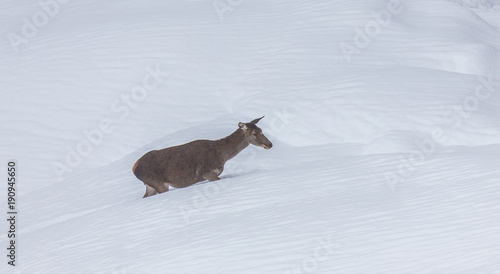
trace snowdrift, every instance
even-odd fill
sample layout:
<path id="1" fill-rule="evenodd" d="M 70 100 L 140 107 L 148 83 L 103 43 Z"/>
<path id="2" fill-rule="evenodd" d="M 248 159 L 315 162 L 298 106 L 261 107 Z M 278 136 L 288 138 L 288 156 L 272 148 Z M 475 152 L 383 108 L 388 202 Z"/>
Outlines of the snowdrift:
<path id="1" fill-rule="evenodd" d="M 0 267 L 2 273 L 449 273 L 496 273 L 500 267 L 497 261 L 500 231 L 500 190 L 497 160 L 500 150 L 500 79 L 500 3 L 496 1 L 326 1 L 322 2 L 282 1 L 255 3 L 248 1 L 128 1 L 117 3 L 58 1 L 7 1 L 0 10 L 4 43 L 0 44 L 2 100 L 0 120 L 2 160 L 16 159 L 19 168 L 17 190 L 18 199 L 17 258 L 15 268 L 4 262 Z M 227 163 L 221 181 L 199 184 L 141 200 L 145 187 L 131 173 L 132 164 L 147 151 L 201 139 L 217 139 L 232 133 L 240 122 L 246 122 L 266 114 L 259 124 L 274 146 L 269 152 L 252 146 Z M 0 246 L 7 249 L 10 239 L 6 232 L 0 235 Z M 2 231 L 8 231 L 8 222 L 2 221 Z M 7 185 L 2 183 L 0 190 L 7 194 Z"/>

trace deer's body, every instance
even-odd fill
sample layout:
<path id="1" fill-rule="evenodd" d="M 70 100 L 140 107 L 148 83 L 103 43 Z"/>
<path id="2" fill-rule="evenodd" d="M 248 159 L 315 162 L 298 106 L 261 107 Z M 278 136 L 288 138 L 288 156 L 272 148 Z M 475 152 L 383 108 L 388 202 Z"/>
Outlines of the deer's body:
<path id="1" fill-rule="evenodd" d="M 146 189 L 145 197 L 168 191 L 169 186 L 177 188 L 183 188 L 204 180 L 214 181 L 220 179 L 218 176 L 222 173 L 225 162 L 234 157 L 250 144 L 261 146 L 267 149 L 271 148 L 272 144 L 262 133 L 261 129 L 255 125 L 261 118 L 248 123 L 239 123 L 239 128 L 232 134 L 224 138 L 217 140 L 197 140 L 185 144 L 148 152 L 137 161 L 132 169 L 137 178 L 144 182 Z"/>

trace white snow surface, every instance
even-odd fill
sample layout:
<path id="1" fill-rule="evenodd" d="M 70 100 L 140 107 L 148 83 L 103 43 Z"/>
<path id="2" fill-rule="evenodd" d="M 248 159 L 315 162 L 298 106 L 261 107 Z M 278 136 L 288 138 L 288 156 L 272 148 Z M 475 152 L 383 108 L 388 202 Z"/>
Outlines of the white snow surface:
<path id="1" fill-rule="evenodd" d="M 16 159 L 19 172 L 16 186 L 18 214 L 16 267 L 7 264 L 8 222 L 0 221 L 1 273 L 429 273 L 500 273 L 500 44 L 500 0 L 403 0 L 271 1 L 221 0 L 25 1 L 3 0 L 0 9 L 0 28 L 3 38 L 0 48 L 0 84 L 2 95 L 0 114 L 0 157 L 6 174 L 7 160 Z M 264 116 L 259 125 L 274 145 L 269 151 L 251 146 L 227 163 L 220 179 L 142 199 L 145 187 L 130 171 L 135 161 L 146 152 L 199 139 L 219 139 L 235 131 L 238 123 Z M 7 213 L 7 182 L 3 179 L 0 202 Z"/>

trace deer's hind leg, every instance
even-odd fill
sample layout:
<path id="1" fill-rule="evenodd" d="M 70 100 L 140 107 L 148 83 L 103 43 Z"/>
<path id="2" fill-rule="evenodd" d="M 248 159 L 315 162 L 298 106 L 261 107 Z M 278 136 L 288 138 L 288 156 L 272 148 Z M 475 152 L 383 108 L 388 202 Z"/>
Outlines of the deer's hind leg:
<path id="1" fill-rule="evenodd" d="M 144 185 L 146 186 L 146 192 L 144 196 L 142 197 L 144 198 L 155 195 L 155 194 L 167 192 L 169 189 L 169 185 L 168 183 L 153 181 L 155 182 L 150 182 L 146 183 L 145 181 Z"/>
<path id="2" fill-rule="evenodd" d="M 144 198 L 155 195 L 158 193 L 154 188 L 146 184 L 144 184 L 146 188 L 146 191 L 143 197 Z"/>

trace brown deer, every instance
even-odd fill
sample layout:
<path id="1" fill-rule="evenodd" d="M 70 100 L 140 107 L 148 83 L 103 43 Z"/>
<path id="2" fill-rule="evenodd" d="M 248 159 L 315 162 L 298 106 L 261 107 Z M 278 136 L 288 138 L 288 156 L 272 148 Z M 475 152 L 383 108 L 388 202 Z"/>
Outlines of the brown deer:
<path id="1" fill-rule="evenodd" d="M 239 123 L 237 130 L 230 135 L 224 138 L 216 140 L 197 140 L 181 145 L 151 151 L 142 156 L 134 165 L 132 170 L 136 177 L 143 182 L 146 187 L 146 191 L 143 198 L 168 191 L 170 185 L 175 188 L 183 188 L 204 180 L 213 181 L 221 179 L 218 176 L 222 173 L 225 162 L 234 157 L 250 144 L 268 149 L 272 148 L 272 143 L 262 134 L 262 130 L 256 125 L 264 116 L 247 123 Z"/>

